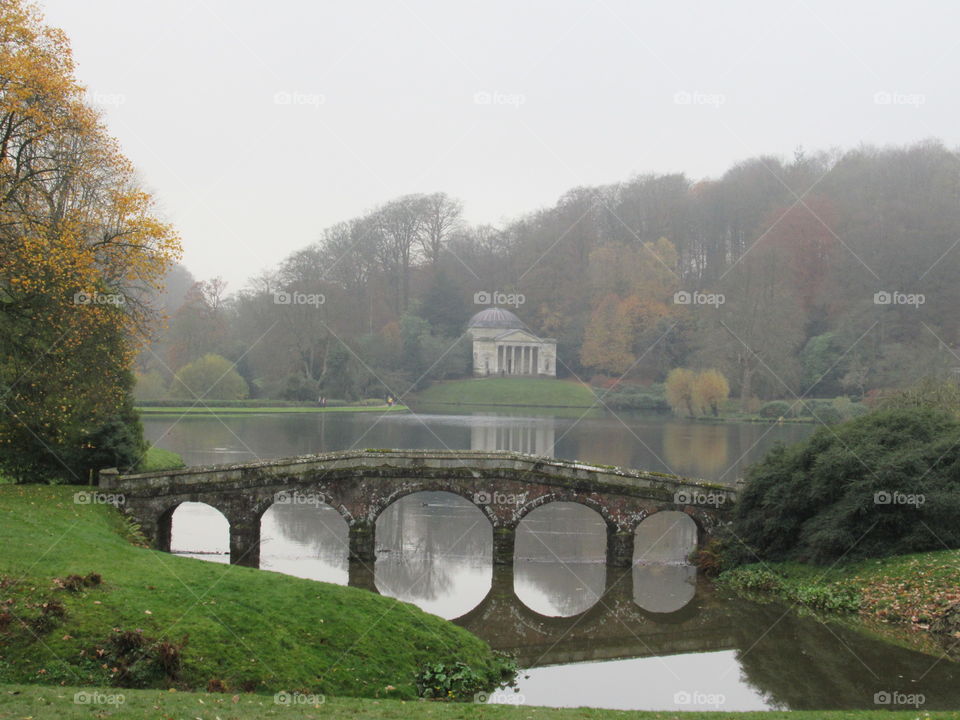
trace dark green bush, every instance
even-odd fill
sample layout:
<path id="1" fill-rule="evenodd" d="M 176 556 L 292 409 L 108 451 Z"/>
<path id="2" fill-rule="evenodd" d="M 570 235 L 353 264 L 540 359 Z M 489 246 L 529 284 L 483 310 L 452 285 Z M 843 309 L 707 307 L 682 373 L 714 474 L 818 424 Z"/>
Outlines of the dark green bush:
<path id="1" fill-rule="evenodd" d="M 791 417 L 792 413 L 792 407 L 790 403 L 783 401 L 772 401 L 763 405 L 759 411 L 759 416 L 767 418 Z"/>
<path id="2" fill-rule="evenodd" d="M 820 563 L 960 547 L 960 422 L 944 411 L 924 409 L 899 409 L 877 412 L 818 431 L 806 441 L 790 447 L 779 446 L 746 472 L 747 484 L 736 506 L 732 533 L 750 547 L 759 559 L 812 561 Z"/>

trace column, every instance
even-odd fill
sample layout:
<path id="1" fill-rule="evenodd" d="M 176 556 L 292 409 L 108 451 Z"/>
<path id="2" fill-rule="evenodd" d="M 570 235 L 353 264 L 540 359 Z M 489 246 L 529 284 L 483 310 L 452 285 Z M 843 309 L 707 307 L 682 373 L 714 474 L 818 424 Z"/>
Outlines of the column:
<path id="1" fill-rule="evenodd" d="M 494 566 L 500 565 L 507 566 L 512 566 L 514 561 L 515 541 L 515 528 L 508 528 L 500 527 L 493 530 L 493 562 Z"/>
<path id="2" fill-rule="evenodd" d="M 522 350 L 523 360 L 522 364 L 523 374 L 530 374 L 529 366 L 530 362 L 530 346 L 523 346 Z"/>
<path id="3" fill-rule="evenodd" d="M 539 375 L 539 347 L 534 347 L 532 351 L 533 355 L 533 366 L 532 370 L 533 374 Z"/>
<path id="4" fill-rule="evenodd" d="M 517 373 L 517 346 L 511 346 L 511 366 L 510 371 L 512 375 Z"/>
<path id="5" fill-rule="evenodd" d="M 260 560 L 260 517 L 252 518 L 231 519 L 229 531 L 230 557 L 231 564 L 255 568 L 259 568 Z"/>
<path id="6" fill-rule="evenodd" d="M 349 548 L 349 558 L 350 562 L 357 561 L 364 563 L 373 563 L 375 559 L 375 531 L 372 523 L 359 521 L 351 525 L 348 530 Z"/>
<path id="7" fill-rule="evenodd" d="M 613 567 L 631 567 L 633 562 L 634 546 L 634 532 L 619 531 L 615 525 L 608 525 L 607 532 L 607 565 Z"/>

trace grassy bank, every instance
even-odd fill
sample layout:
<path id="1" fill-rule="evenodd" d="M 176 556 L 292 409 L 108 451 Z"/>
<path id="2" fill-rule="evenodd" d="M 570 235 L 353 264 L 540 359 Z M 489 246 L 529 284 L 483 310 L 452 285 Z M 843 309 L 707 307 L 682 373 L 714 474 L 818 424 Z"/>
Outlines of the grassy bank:
<path id="1" fill-rule="evenodd" d="M 184 467 L 185 463 L 180 455 L 174 452 L 157 447 L 151 446 L 146 453 L 138 468 L 138 472 L 151 472 Z"/>
<path id="2" fill-rule="evenodd" d="M 325 697 L 323 703 L 315 705 L 278 705 L 272 696 L 244 694 L 222 694 L 100 689 L 102 695 L 122 693 L 123 704 L 88 704 L 76 703 L 74 699 L 97 699 L 97 688 L 0 686 L 0 718 L 33 718 L 37 720 L 51 720 L 98 717 L 147 718 L 194 718 L 202 720 L 255 720 L 271 717 L 299 720 L 322 718 L 339 719 L 399 720 L 427 718 L 439 720 L 464 720 L 478 718 L 489 720 L 581 720 L 671 720 L 677 718 L 685 720 L 912 720 L 919 718 L 960 720 L 960 712 L 868 711 L 751 712 L 747 713 L 709 712 L 628 712 L 579 708 L 571 709 L 421 702 L 417 701 L 371 700 Z"/>
<path id="3" fill-rule="evenodd" d="M 574 381 L 533 378 L 479 378 L 473 379 L 447 381 L 434 384 L 416 396 L 416 404 L 451 405 L 505 406 L 588 408 L 598 403 L 588 385 Z"/>
<path id="4" fill-rule="evenodd" d="M 960 550 L 947 550 L 861 561 L 828 569 L 795 563 L 769 563 L 749 565 L 724 573 L 719 580 L 724 585 L 744 593 L 777 598 L 812 609 L 854 614 L 874 626 L 888 625 L 919 633 L 929 633 L 943 640 L 960 639 Z"/>
<path id="5" fill-rule="evenodd" d="M 416 698 L 416 675 L 426 662 L 463 662 L 487 678 L 500 670 L 501 662 L 480 639 L 447 622 L 404 603 L 364 591 L 257 570 L 177 557 L 133 545 L 136 535 L 117 510 L 84 494 L 90 488 L 0 485 L 0 663 L 0 682 L 64 684 L 103 688 L 119 684 L 157 688 L 246 690 L 271 694 L 283 690 L 350 696 Z"/>
<path id="6" fill-rule="evenodd" d="M 366 405 L 325 407 L 315 406 L 278 406 L 274 407 L 266 406 L 240 407 L 200 406 L 139 406 L 135 409 L 142 415 L 221 415 L 219 416 L 254 414 L 318 413 L 395 412 L 403 412 L 409 409 L 403 405 L 397 405 L 389 406 L 385 404 L 377 406 Z"/>

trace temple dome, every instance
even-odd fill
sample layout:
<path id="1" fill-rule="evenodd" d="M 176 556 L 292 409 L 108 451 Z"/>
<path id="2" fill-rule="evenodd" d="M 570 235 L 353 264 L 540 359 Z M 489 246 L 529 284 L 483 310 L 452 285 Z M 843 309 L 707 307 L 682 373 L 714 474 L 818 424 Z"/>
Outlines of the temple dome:
<path id="1" fill-rule="evenodd" d="M 513 313 L 508 310 L 497 307 L 491 307 L 483 310 L 475 314 L 470 320 L 467 327 L 469 328 L 523 329 L 525 326 L 522 321 Z"/>

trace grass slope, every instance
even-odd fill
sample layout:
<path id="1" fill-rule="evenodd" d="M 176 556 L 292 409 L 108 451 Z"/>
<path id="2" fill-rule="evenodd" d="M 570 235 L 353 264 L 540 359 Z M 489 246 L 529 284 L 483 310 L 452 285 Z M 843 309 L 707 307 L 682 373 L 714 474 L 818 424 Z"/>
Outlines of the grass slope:
<path id="1" fill-rule="evenodd" d="M 813 609 L 855 613 L 868 622 L 899 627 L 925 633 L 945 617 L 955 617 L 960 607 L 960 550 L 946 550 L 859 561 L 827 568 L 795 563 L 760 563 L 737 568 L 721 575 L 721 582 L 737 590 L 775 597 Z M 960 627 L 954 618 L 954 624 L 945 631 L 960 640 Z"/>
<path id="2" fill-rule="evenodd" d="M 0 719 L 31 718 L 38 720 L 53 720 L 81 718 L 194 718 L 200 720 L 256 720 L 275 717 L 287 720 L 332 719 L 404 720 L 409 719 L 464 720 L 478 718 L 485 720 L 645 720 L 780 720 L 912 720 L 919 718 L 960 720 L 960 712 L 870 711 L 750 712 L 746 713 L 710 712 L 628 712 L 579 708 L 563 709 L 427 702 L 338 698 L 328 698 L 320 705 L 278 705 L 270 696 L 243 694 L 174 693 L 152 690 L 100 690 L 104 693 L 123 693 L 123 705 L 79 704 L 74 702 L 75 693 L 93 693 L 95 688 L 0 686 Z"/>
<path id="3" fill-rule="evenodd" d="M 133 684 L 145 687 L 206 689 L 209 683 L 228 689 L 274 693 L 285 689 L 334 695 L 416 697 L 415 675 L 425 662 L 462 660 L 479 672 L 491 672 L 497 661 L 487 645 L 470 633 L 413 606 L 361 590 L 285 576 L 281 574 L 178 557 L 134 546 L 123 516 L 108 504 L 75 504 L 74 494 L 87 488 L 4 485 L 0 493 L 0 682 L 65 684 L 104 687 L 117 683 L 127 663 Z M 178 680 L 164 676 L 159 641 L 182 642 L 186 638 Z M 141 631 L 153 653 L 135 665 L 121 651 L 125 631 Z M 101 573 L 103 583 L 71 591 L 57 585 L 54 578 Z"/>
<path id="4" fill-rule="evenodd" d="M 178 453 L 157 447 L 151 446 L 147 451 L 143 458 L 137 472 L 151 472 L 170 469 L 175 469 L 184 467 L 184 462 L 182 458 Z"/>
<path id="5" fill-rule="evenodd" d="M 161 406 L 137 406 L 136 411 L 142 415 L 218 415 L 222 416 L 248 414 L 335 413 L 376 412 L 380 413 L 408 411 L 407 407 L 401 405 L 383 406 L 346 406 L 324 407 L 315 406 L 243 407 L 220 407 L 186 406 L 173 407 Z"/>
<path id="6" fill-rule="evenodd" d="M 588 385 L 574 381 L 533 378 L 481 378 L 449 381 L 434 384 L 416 396 L 417 403 L 467 405 L 547 407 L 576 407 L 589 408 L 596 404 L 596 398 Z"/>

